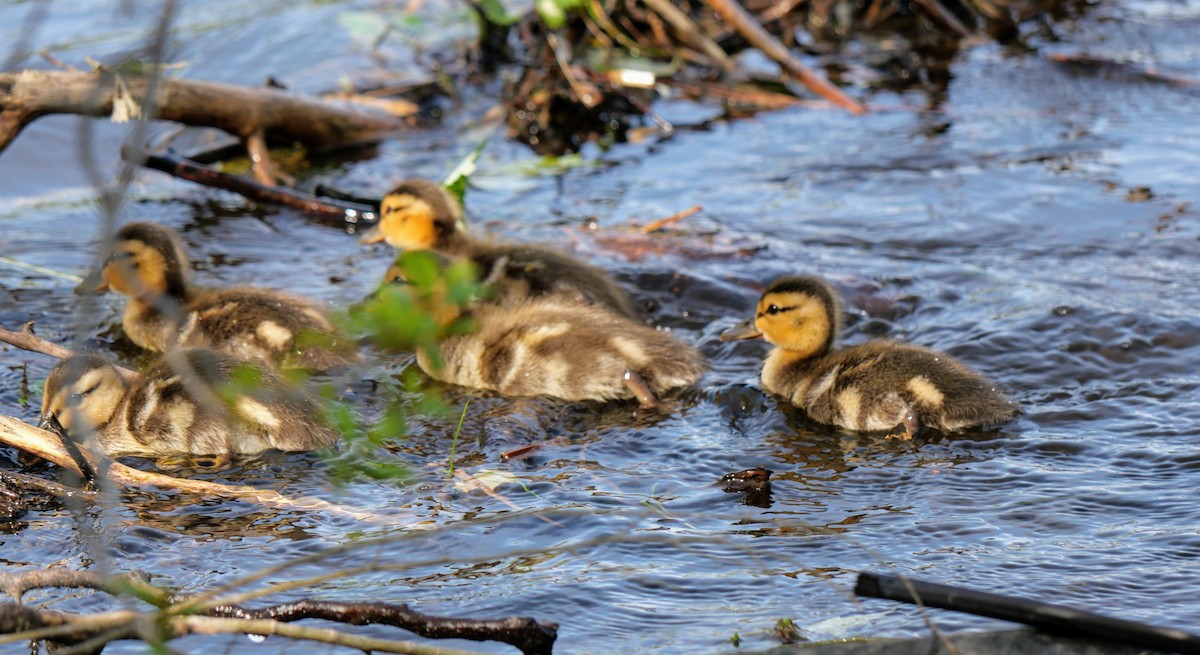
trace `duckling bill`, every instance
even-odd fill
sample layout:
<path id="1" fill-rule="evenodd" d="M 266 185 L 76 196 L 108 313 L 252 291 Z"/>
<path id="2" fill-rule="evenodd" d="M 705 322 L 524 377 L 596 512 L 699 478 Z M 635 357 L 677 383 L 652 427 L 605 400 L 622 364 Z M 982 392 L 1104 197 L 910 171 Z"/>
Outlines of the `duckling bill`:
<path id="1" fill-rule="evenodd" d="M 479 238 L 467 230 L 462 222 L 462 207 L 441 185 L 427 180 L 415 179 L 402 182 L 384 196 L 381 202 L 379 222 L 359 239 L 364 243 L 385 242 L 400 250 L 432 250 L 449 256 L 467 258 L 481 271 L 481 279 L 493 289 L 497 300 L 553 294 L 563 297 L 573 296 L 583 304 L 595 304 L 633 319 L 639 318 L 630 295 L 603 270 L 560 251 L 538 245 L 506 243 Z M 390 269 L 384 281 L 389 282 L 395 278 L 395 269 Z"/>
<path id="2" fill-rule="evenodd" d="M 241 358 L 251 358 L 282 365 L 324 370 L 347 362 L 352 356 L 348 344 L 340 340 L 328 318 L 309 300 L 279 291 L 250 287 L 206 291 L 193 288 L 188 281 L 190 262 L 179 238 L 171 228 L 139 221 L 125 225 L 115 235 L 113 245 L 103 262 L 74 289 L 79 295 L 114 291 L 129 297 L 121 322 L 126 334 L 137 346 L 160 353 L 174 346 L 205 346 L 217 348 Z"/>
<path id="3" fill-rule="evenodd" d="M 721 333 L 722 341 L 762 337 L 776 347 L 765 360 L 760 378 L 764 389 L 787 399 L 816 421 L 853 430 L 884 431 L 901 427 L 910 436 L 925 428 L 946 432 L 1009 421 L 1019 413 L 1018 406 L 1001 392 L 995 384 L 944 353 L 917 346 L 882 340 L 836 350 L 832 347 L 840 328 L 840 307 L 834 292 L 824 281 L 814 277 L 785 277 L 775 280 L 760 297 L 755 316 Z"/>
<path id="4" fill-rule="evenodd" d="M 43 425 L 59 429 L 68 443 L 94 435 L 102 451 L 111 457 L 138 456 L 151 458 L 186 455 L 249 455 L 269 450 L 308 451 L 335 443 L 338 434 L 320 422 L 318 405 L 292 388 L 272 370 L 207 349 L 199 348 L 174 352 L 157 360 L 130 382 L 109 362 L 94 355 L 77 355 L 56 364 L 45 381 L 41 417 Z M 234 387 L 235 379 L 253 378 L 244 390 Z"/>

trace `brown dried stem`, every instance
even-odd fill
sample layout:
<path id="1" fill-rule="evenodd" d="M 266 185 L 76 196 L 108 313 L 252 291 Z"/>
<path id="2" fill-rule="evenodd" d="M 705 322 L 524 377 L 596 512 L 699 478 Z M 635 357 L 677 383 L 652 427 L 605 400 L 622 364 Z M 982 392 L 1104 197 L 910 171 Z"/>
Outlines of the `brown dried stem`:
<path id="1" fill-rule="evenodd" d="M 864 105 L 853 99 L 827 81 L 813 73 L 791 55 L 788 49 L 773 36 L 764 29 L 760 23 L 734 0 L 706 0 L 707 4 L 730 26 L 753 46 L 775 61 L 786 71 L 815 93 L 854 114 L 864 114 L 868 111 Z"/>

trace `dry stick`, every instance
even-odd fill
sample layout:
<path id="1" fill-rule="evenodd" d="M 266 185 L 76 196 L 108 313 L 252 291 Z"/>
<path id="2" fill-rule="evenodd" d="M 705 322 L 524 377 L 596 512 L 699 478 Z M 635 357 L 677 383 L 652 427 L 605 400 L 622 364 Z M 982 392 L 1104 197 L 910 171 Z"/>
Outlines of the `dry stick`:
<path id="1" fill-rule="evenodd" d="M 264 132 L 261 130 L 257 130 L 245 138 L 245 143 L 249 158 L 253 175 L 258 183 L 266 187 L 275 187 L 277 177 L 274 165 L 271 160 Z"/>
<path id="2" fill-rule="evenodd" d="M 376 522 L 390 519 L 370 513 L 354 512 L 320 499 L 308 497 L 288 497 L 272 490 L 239 485 L 228 485 L 198 480 L 184 479 L 135 469 L 116 462 L 94 461 L 92 466 L 98 471 L 106 471 L 109 478 L 127 488 L 152 487 L 175 490 L 201 495 L 213 495 L 244 500 L 262 505 L 291 510 L 295 509 L 330 512 L 360 520 Z M 79 468 L 62 446 L 56 435 L 29 425 L 15 418 L 0 415 L 0 442 L 33 454 L 79 474 Z"/>
<path id="3" fill-rule="evenodd" d="M 477 641 L 497 641 L 514 646 L 527 655 L 550 655 L 557 633 L 557 625 L 538 621 L 529 617 L 513 616 L 497 619 L 469 619 L 433 616 L 414 611 L 406 605 L 371 602 L 362 603 L 308 600 L 308 599 L 261 608 L 246 608 L 238 605 L 220 604 L 199 609 L 199 614 L 210 617 L 249 620 L 267 620 L 287 623 L 307 619 L 320 619 L 351 625 L 379 624 L 396 627 L 426 638 L 437 639 L 458 638 Z M 131 573 L 112 577 L 99 575 L 93 572 L 64 569 L 41 569 L 12 574 L 0 573 L 0 589 L 20 602 L 22 596 L 30 590 L 56 587 L 93 589 L 115 595 L 131 593 L 161 609 L 189 602 L 195 597 L 174 596 L 163 590 L 147 584 L 145 576 L 139 573 Z M 26 629 L 55 624 L 30 625 Z"/>
<path id="4" fill-rule="evenodd" d="M 696 205 L 667 217 L 653 221 L 642 227 L 642 234 L 648 234 L 660 230 L 668 226 L 685 219 L 699 212 L 703 209 L 701 205 Z"/>
<path id="5" fill-rule="evenodd" d="M 861 572 L 858 577 L 855 589 L 856 595 L 894 600 L 1027 624 L 1048 631 L 1117 642 L 1134 646 L 1180 653 L 1200 654 L 1200 636 L 1176 629 L 1159 627 L 1078 610 L 1063 606 L 890 575 Z"/>
<path id="6" fill-rule="evenodd" d="M 707 4 L 728 24 L 752 45 L 772 59 L 811 90 L 821 96 L 854 114 L 867 114 L 866 107 L 806 68 L 792 56 L 786 47 L 770 34 L 735 0 L 706 0 Z"/>
<path id="7" fill-rule="evenodd" d="M 406 129 L 408 125 L 404 119 L 376 111 L 364 111 L 361 106 L 345 106 L 272 88 L 253 88 L 202 81 L 164 78 L 159 80 L 155 119 L 172 121 L 194 126 L 213 127 L 243 139 L 260 130 L 272 141 L 300 142 L 312 148 L 335 148 L 373 142 Z M 24 126 L 42 116 L 61 113 L 106 117 L 112 113 L 116 85 L 112 73 L 30 70 L 0 74 L 0 153 Z M 122 78 L 134 99 L 142 105 L 151 77 L 123 74 Z"/>
<path id="8" fill-rule="evenodd" d="M 250 620 L 189 616 L 172 621 L 170 625 L 175 629 L 177 635 L 196 634 L 212 635 L 221 634 L 241 634 L 274 635 L 345 646 L 366 652 L 402 653 L 412 655 L 480 655 L 478 652 L 353 635 L 345 634 L 336 630 L 294 625 L 268 620 Z"/>
<path id="9" fill-rule="evenodd" d="M 948 10 L 937 0 L 914 0 L 915 4 L 922 9 L 934 20 L 952 31 L 961 38 L 969 38 L 973 33 L 952 13 Z"/>
<path id="10" fill-rule="evenodd" d="M 691 97 L 707 99 L 720 99 L 731 107 L 746 106 L 755 109 L 777 109 L 818 102 L 799 98 L 793 95 L 760 89 L 744 87 L 730 87 L 720 84 L 686 81 L 671 79 L 662 79 L 663 83 Z"/>
<path id="11" fill-rule="evenodd" d="M 13 331 L 0 327 L 0 340 L 28 351 L 44 354 L 61 359 L 65 359 L 75 355 L 73 351 L 43 339 L 35 335 L 32 330 L 34 323 L 29 322 L 23 325 L 20 332 Z"/>
<path id="12" fill-rule="evenodd" d="M 500 619 L 481 620 L 433 616 L 414 611 L 404 604 L 397 605 L 374 602 L 360 603 L 308 600 L 301 600 L 268 607 L 252 609 L 233 605 L 216 605 L 202 610 L 205 616 L 251 620 L 269 620 L 283 622 L 292 622 L 307 619 L 321 619 L 352 625 L 382 624 L 400 628 L 426 638 L 439 639 L 455 638 L 477 641 L 499 641 L 516 647 L 526 655 L 550 655 L 556 637 L 557 625 L 538 622 L 534 618 L 514 616 Z"/>
<path id="13" fill-rule="evenodd" d="M 700 29 L 685 13 L 666 0 L 644 0 L 645 4 L 670 24 L 680 35 L 685 42 L 701 51 L 726 73 L 731 73 L 736 70 L 735 66 L 723 49 Z"/>
<path id="14" fill-rule="evenodd" d="M 268 187 L 246 178 L 217 171 L 179 157 L 141 153 L 127 153 L 125 157 L 133 157 L 145 167 L 206 186 L 231 191 L 253 201 L 283 205 L 295 209 L 313 217 L 328 221 L 340 227 L 355 226 L 374 223 L 377 216 L 377 207 L 348 201 L 324 199 L 284 187 Z"/>

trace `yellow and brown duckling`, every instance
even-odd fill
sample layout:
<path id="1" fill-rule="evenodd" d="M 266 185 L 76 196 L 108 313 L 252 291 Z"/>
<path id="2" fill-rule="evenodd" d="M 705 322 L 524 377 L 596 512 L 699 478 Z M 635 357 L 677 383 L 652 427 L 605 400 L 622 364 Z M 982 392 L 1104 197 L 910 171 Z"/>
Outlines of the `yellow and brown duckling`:
<path id="1" fill-rule="evenodd" d="M 557 250 L 536 245 L 507 243 L 480 238 L 468 232 L 461 220 L 462 207 L 441 185 L 427 180 L 415 179 L 402 182 L 384 196 L 381 202 L 379 223 L 360 238 L 365 243 L 384 241 L 401 250 L 432 250 L 449 256 L 469 259 L 479 268 L 482 280 L 492 287 L 497 301 L 510 297 L 527 297 L 548 294 L 574 295 L 581 304 L 592 304 L 607 308 L 631 319 L 639 319 L 630 295 L 603 270 Z M 389 282 L 395 279 L 395 268 L 388 271 L 384 281 Z"/>
<path id="2" fill-rule="evenodd" d="M 115 235 L 112 247 L 101 265 L 74 289 L 77 294 L 102 293 L 111 289 L 129 297 L 121 324 L 132 342 L 143 348 L 162 353 L 171 347 L 206 346 L 220 349 L 240 358 L 251 358 L 285 366 L 324 370 L 343 364 L 353 357 L 346 343 L 339 340 L 327 316 L 308 299 L 277 291 L 252 287 L 238 287 L 220 290 L 198 290 L 189 284 L 190 263 L 178 235 L 168 227 L 146 222 L 136 222 L 123 226 Z"/>
<path id="3" fill-rule="evenodd" d="M 272 370 L 204 348 L 171 351 L 154 362 L 132 380 L 126 380 L 110 362 L 94 355 L 77 355 L 56 364 L 45 381 L 41 416 L 43 426 L 58 429 L 65 439 L 82 440 L 93 434 L 101 450 L 109 456 L 173 457 L 250 455 L 273 449 L 284 451 L 308 451 L 335 443 L 338 434 L 320 422 L 318 405 L 288 384 Z"/>
<path id="4" fill-rule="evenodd" d="M 945 432 L 1008 421 L 1018 415 L 1018 406 L 999 391 L 995 384 L 942 352 L 883 340 L 836 350 L 832 348 L 840 327 L 840 308 L 835 294 L 829 285 L 816 277 L 783 277 L 773 282 L 762 295 L 754 317 L 720 335 L 723 341 L 761 337 L 777 347 L 768 355 L 761 373 L 762 388 L 787 399 L 817 422 L 863 431 L 888 431 L 901 426 L 909 437 L 926 427 Z"/>
<path id="5" fill-rule="evenodd" d="M 436 368 L 427 352 L 418 351 L 418 364 L 429 376 L 453 384 L 494 391 L 507 396 L 551 396 L 571 401 L 637 399 L 642 406 L 653 407 L 664 392 L 696 383 L 707 367 L 698 351 L 667 334 L 618 315 L 602 307 L 581 304 L 573 298 L 547 294 L 540 297 L 474 305 L 467 311 L 477 330 L 473 333 L 448 337 L 439 343 L 441 366 Z"/>

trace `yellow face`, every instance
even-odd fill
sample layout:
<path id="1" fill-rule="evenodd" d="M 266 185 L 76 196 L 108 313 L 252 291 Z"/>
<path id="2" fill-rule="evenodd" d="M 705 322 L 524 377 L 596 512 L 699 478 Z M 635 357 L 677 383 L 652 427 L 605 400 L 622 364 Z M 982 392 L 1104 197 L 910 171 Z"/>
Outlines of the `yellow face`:
<path id="1" fill-rule="evenodd" d="M 84 435 L 107 423 L 112 417 L 126 390 L 126 384 L 118 372 L 112 367 L 98 360 L 87 361 L 77 357 L 62 362 L 52 370 L 45 383 L 41 417 L 43 424 L 55 419 L 68 434 Z"/>
<path id="2" fill-rule="evenodd" d="M 92 273 L 76 287 L 76 294 L 101 293 L 110 289 L 134 298 L 140 298 L 150 294 L 160 294 L 166 290 L 166 261 L 164 255 L 138 239 L 119 242 L 102 267 Z"/>
<path id="3" fill-rule="evenodd" d="M 404 193 L 387 195 L 381 201 L 379 225 L 361 239 L 368 244 L 384 240 L 393 247 L 404 250 L 418 250 L 435 248 L 438 240 L 438 231 L 435 224 L 436 218 L 433 207 L 426 201 L 414 195 Z"/>
<path id="4" fill-rule="evenodd" d="M 819 299 L 807 293 L 799 292 L 766 293 L 759 301 L 754 322 L 757 329 L 768 342 L 790 351 L 815 353 L 825 347 L 832 331 L 829 307 Z"/>
<path id="5" fill-rule="evenodd" d="M 754 317 L 722 333 L 720 338 L 726 341 L 761 337 L 774 345 L 803 357 L 817 355 L 827 350 L 832 342 L 831 335 L 835 328 L 832 317 L 836 311 L 818 297 L 808 293 L 799 291 L 768 292 L 759 300 Z"/>

